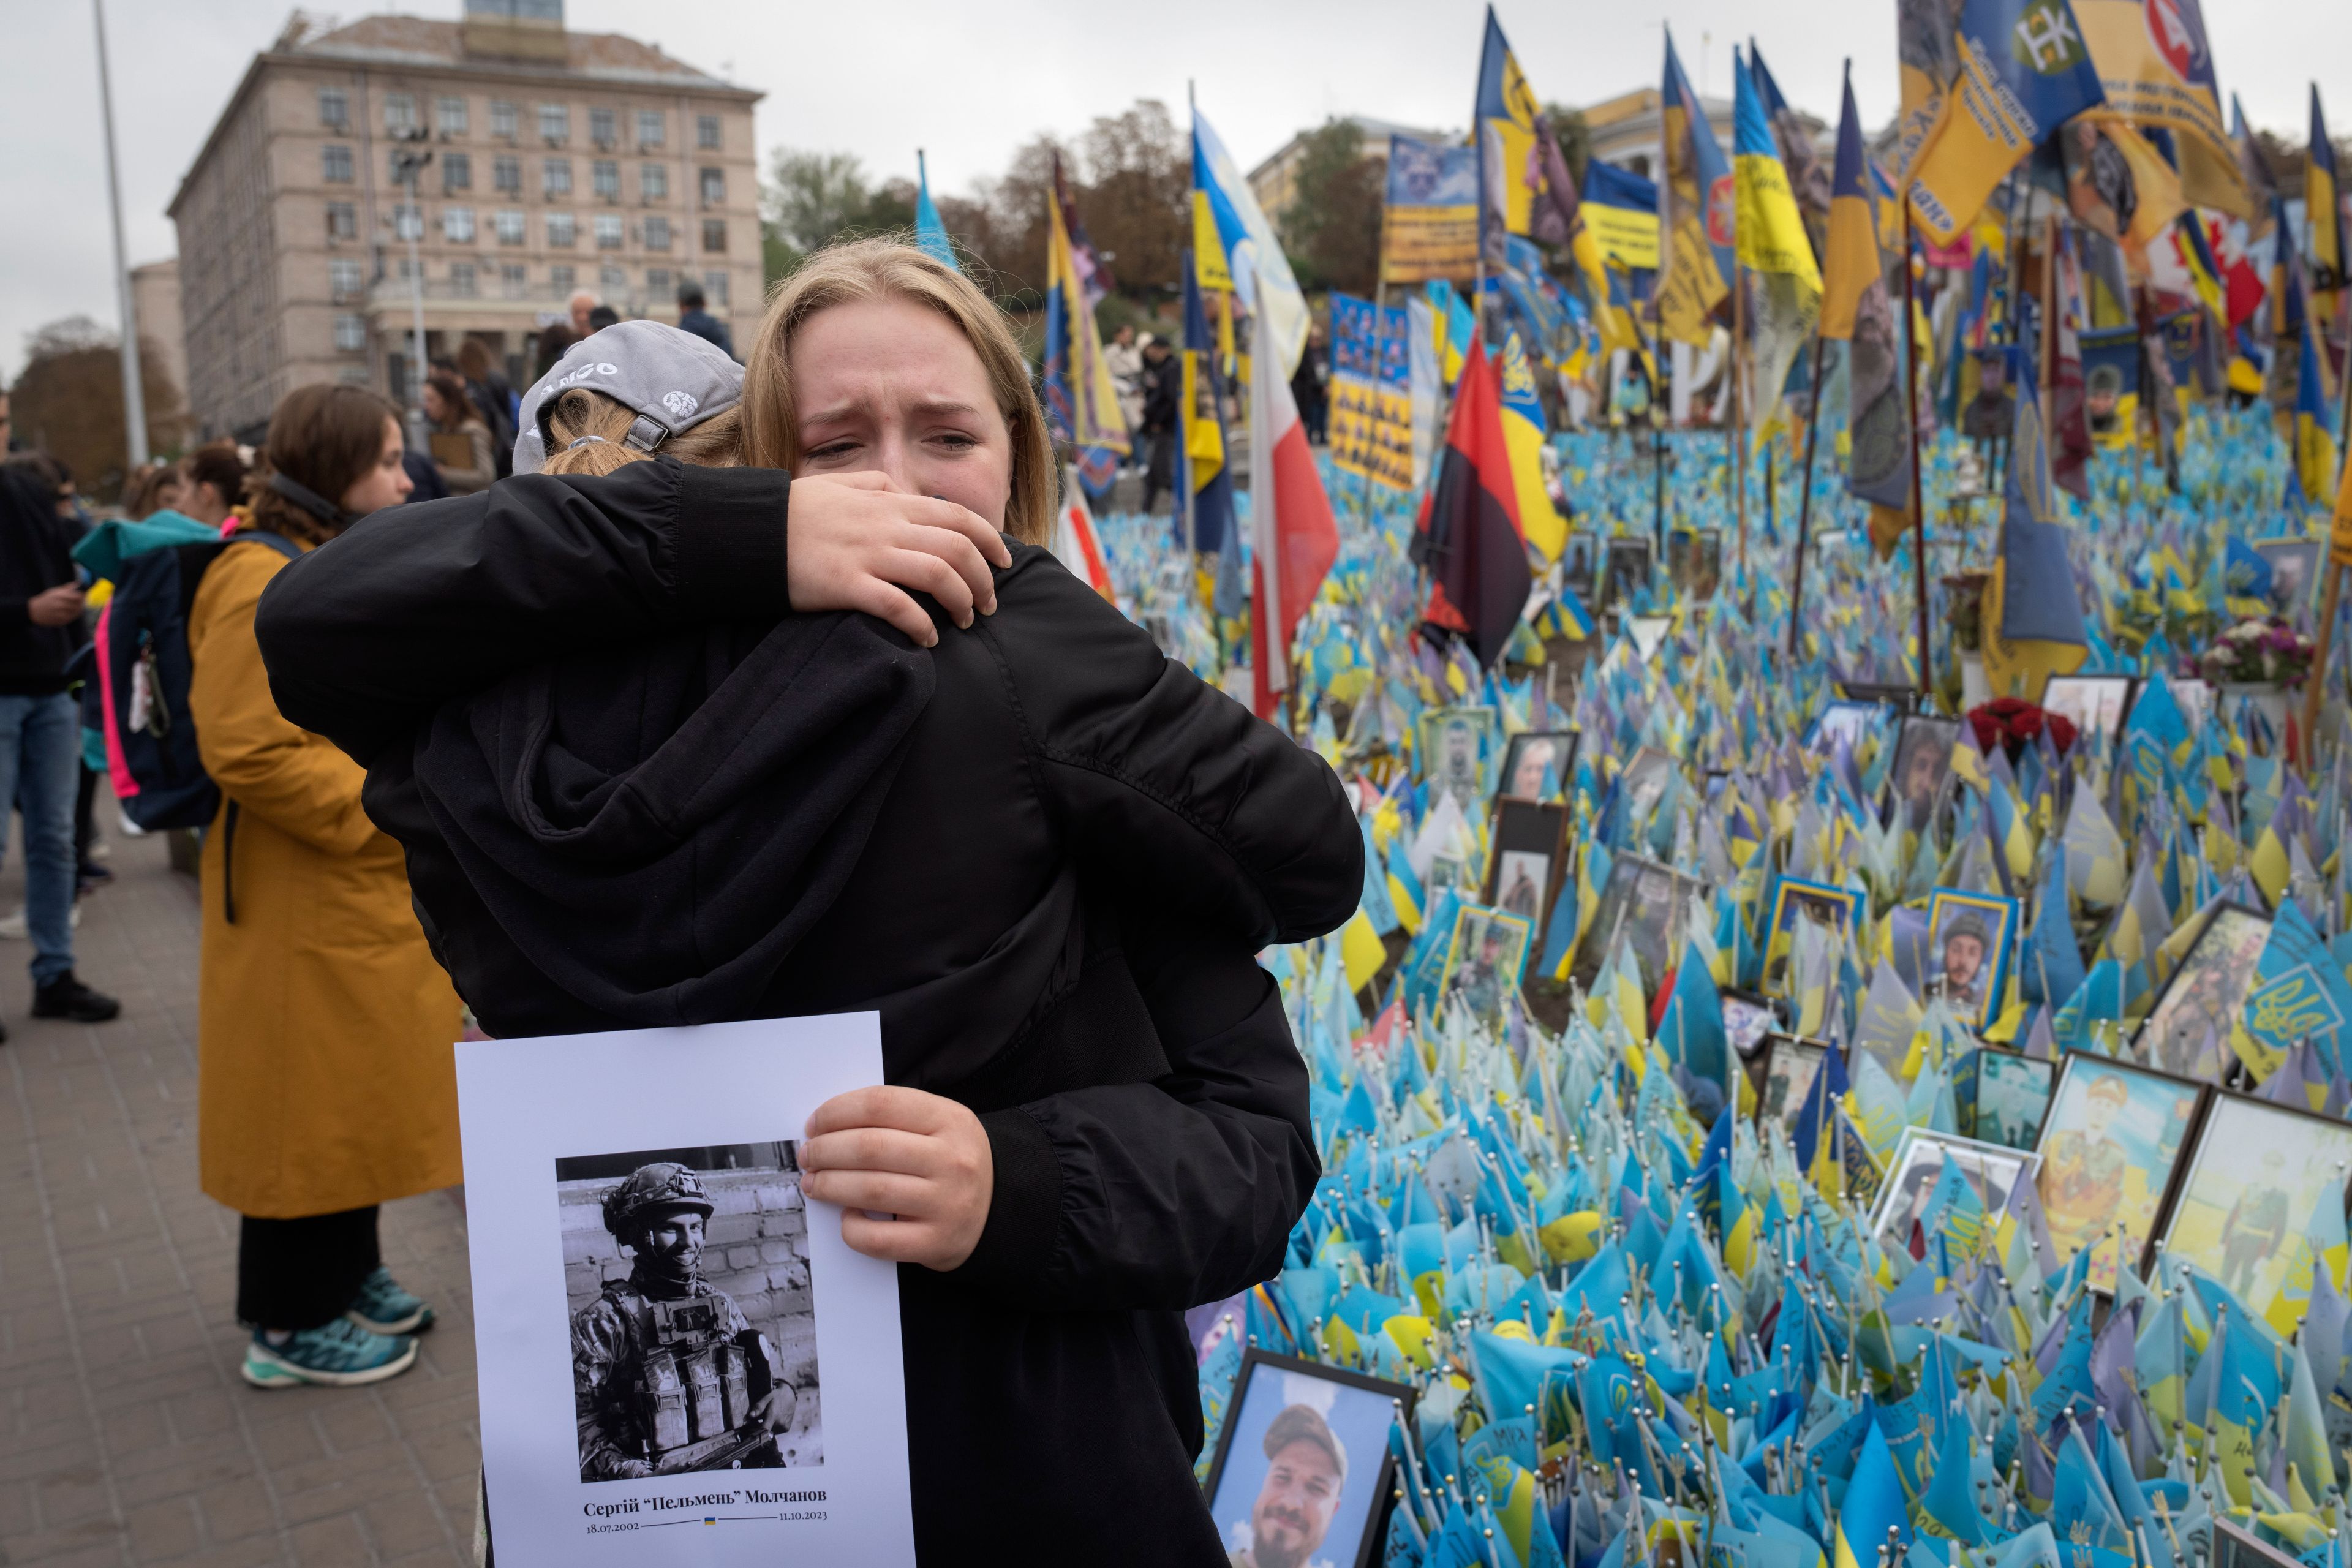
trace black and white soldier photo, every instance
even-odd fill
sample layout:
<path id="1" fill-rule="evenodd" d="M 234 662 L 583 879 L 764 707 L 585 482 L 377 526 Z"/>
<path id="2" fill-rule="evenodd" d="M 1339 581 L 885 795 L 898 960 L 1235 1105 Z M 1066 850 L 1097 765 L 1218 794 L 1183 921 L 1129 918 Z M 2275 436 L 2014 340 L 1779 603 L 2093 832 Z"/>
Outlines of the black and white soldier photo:
<path id="1" fill-rule="evenodd" d="M 822 1464 L 813 1300 L 794 1144 L 779 1142 L 558 1159 L 581 1477 L 586 1483 L 698 1471 Z"/>

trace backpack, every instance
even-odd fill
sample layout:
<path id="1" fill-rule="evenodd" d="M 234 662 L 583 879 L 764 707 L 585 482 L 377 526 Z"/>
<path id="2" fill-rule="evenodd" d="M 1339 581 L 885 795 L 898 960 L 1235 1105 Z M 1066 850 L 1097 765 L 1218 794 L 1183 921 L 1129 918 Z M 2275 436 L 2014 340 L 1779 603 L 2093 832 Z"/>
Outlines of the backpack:
<path id="1" fill-rule="evenodd" d="M 110 783 L 127 818 L 144 831 L 206 827 L 219 811 L 222 792 L 203 768 L 188 700 L 193 670 L 187 638 L 187 618 L 203 575 L 224 551 L 250 540 L 294 560 L 300 548 L 279 534 L 243 531 L 228 539 L 202 541 L 145 551 L 124 561 L 111 598 L 100 616 L 94 647 L 99 704 Z"/>

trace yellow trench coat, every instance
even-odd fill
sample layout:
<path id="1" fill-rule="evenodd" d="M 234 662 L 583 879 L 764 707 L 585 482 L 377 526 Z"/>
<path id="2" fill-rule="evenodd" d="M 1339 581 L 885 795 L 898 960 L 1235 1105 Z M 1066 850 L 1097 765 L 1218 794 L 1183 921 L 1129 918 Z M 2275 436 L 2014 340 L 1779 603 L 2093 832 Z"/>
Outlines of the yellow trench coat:
<path id="1" fill-rule="evenodd" d="M 286 559 L 257 542 L 226 549 L 203 576 L 187 624 L 194 670 L 189 702 L 205 766 L 226 797 L 203 847 L 200 1005 L 200 1173 L 204 1192 L 243 1215 L 288 1219 L 343 1211 L 455 1184 L 461 1180 L 453 1046 L 461 1029 L 461 1004 L 416 923 L 400 847 L 370 823 L 360 805 L 364 771 L 323 738 L 295 727 L 276 710 L 253 629 L 258 596 Z"/>

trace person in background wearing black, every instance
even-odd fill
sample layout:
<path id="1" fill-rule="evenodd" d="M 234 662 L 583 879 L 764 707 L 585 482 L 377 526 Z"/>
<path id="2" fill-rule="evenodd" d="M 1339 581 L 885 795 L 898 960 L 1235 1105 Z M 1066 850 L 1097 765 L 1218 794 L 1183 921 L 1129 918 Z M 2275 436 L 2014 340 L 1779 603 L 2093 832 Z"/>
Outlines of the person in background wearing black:
<path id="1" fill-rule="evenodd" d="M 544 377 L 579 339 L 582 334 L 575 333 L 568 325 L 558 322 L 542 327 L 537 335 L 534 349 L 534 382 Z"/>
<path id="2" fill-rule="evenodd" d="M 1312 325 L 1307 346 L 1289 385 L 1309 443 L 1316 446 L 1326 445 L 1328 402 L 1327 394 L 1325 360 L 1328 353 L 1326 331 L 1320 324 Z"/>
<path id="3" fill-rule="evenodd" d="M 617 323 L 620 319 L 615 308 L 604 304 L 598 304 L 590 310 L 587 317 L 588 335 Z"/>
<path id="4" fill-rule="evenodd" d="M 731 358 L 735 357 L 730 329 L 707 310 L 705 292 L 700 285 L 691 280 L 680 282 L 676 295 L 680 312 L 677 325 L 681 330 L 712 343 Z"/>
<path id="5" fill-rule="evenodd" d="M 517 396 L 510 384 L 499 373 L 487 346 L 478 339 L 467 337 L 459 345 L 455 364 L 465 384 L 467 395 L 489 432 L 497 477 L 505 478 L 512 472 L 511 453 L 516 435 Z"/>
<path id="6" fill-rule="evenodd" d="M 1181 423 L 1181 362 L 1171 353 L 1168 342 L 1155 335 L 1145 338 L 1142 353 L 1142 416 L 1139 432 L 1149 446 L 1149 466 L 1144 483 L 1142 510 L 1151 512 L 1160 493 L 1173 494 L 1175 445 Z"/>
<path id="7" fill-rule="evenodd" d="M 81 747 L 79 707 L 66 690 L 65 666 L 89 637 L 84 620 L 85 599 L 70 553 L 82 531 L 70 475 L 51 458 L 36 453 L 0 463 L 0 801 L 15 801 L 24 816 L 27 931 L 32 942 L 33 1016 L 96 1024 L 118 1016 L 119 1002 L 83 984 L 74 974 L 72 910 L 76 893 L 75 808 Z"/>

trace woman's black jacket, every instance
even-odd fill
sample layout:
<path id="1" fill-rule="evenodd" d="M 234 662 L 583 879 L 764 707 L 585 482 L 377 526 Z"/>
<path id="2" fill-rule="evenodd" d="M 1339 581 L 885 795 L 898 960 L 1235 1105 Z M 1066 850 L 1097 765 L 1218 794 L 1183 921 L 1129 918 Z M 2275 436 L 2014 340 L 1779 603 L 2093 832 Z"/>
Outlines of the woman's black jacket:
<path id="1" fill-rule="evenodd" d="M 979 1247 L 956 1271 L 899 1269 L 917 1543 L 927 1563 L 979 1561 L 1014 1539 L 1055 1541 L 1065 1561 L 1215 1563 L 1216 1541 L 1190 1472 L 1202 1438 L 1193 1361 L 1177 1314 L 1270 1277 L 1317 1178 L 1304 1066 L 1255 948 L 1336 928 L 1360 897 L 1362 840 L 1330 769 L 1178 666 L 1045 552 L 1015 544 L 993 614 L 925 652 L 866 616 L 785 614 L 785 474 L 659 461 L 599 479 L 516 478 L 479 496 L 383 511 L 280 573 L 256 625 L 280 710 L 367 765 L 366 808 L 405 847 L 421 921 L 487 1031 L 509 1036 L 878 1008 L 887 1079 L 957 1098 L 980 1113 L 993 1147 L 996 1194 Z"/>

